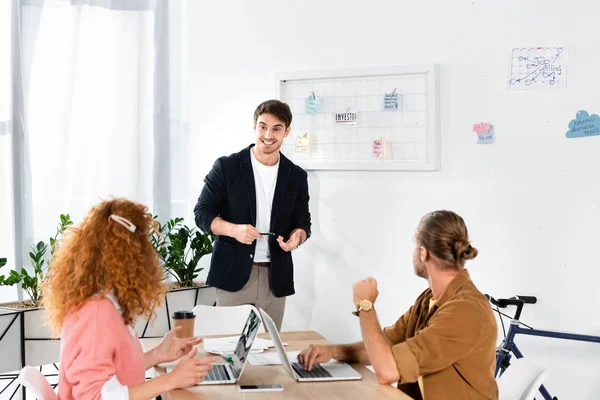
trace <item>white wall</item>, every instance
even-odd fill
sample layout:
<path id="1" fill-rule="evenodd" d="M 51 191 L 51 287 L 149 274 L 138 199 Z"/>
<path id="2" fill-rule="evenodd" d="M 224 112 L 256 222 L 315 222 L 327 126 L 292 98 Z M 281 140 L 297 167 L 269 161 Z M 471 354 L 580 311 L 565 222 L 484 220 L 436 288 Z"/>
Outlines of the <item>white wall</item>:
<path id="1" fill-rule="evenodd" d="M 412 235 L 421 215 L 436 209 L 452 209 L 464 217 L 480 255 L 469 265 L 474 281 L 482 291 L 501 298 L 517 294 L 538 295 L 539 303 L 524 310 L 523 320 L 534 326 L 600 335 L 597 258 L 597 242 L 600 237 L 597 174 L 600 168 L 600 137 L 565 140 L 568 123 L 581 108 L 599 114 L 600 60 L 598 26 L 599 3 L 588 1 L 444 0 L 430 1 L 252 1 L 237 0 L 224 2 L 189 2 L 189 23 L 191 115 L 192 196 L 199 195 L 204 177 L 218 156 L 237 151 L 252 141 L 252 113 L 260 101 L 277 96 L 276 72 L 429 63 L 441 64 L 442 170 L 434 173 L 396 172 L 309 172 L 313 237 L 295 256 L 297 294 L 289 300 L 284 329 L 315 329 L 336 342 L 360 339 L 359 322 L 352 316 L 351 283 L 369 274 L 379 279 L 381 295 L 376 305 L 382 324 L 392 324 L 411 304 L 427 283 L 413 276 L 411 263 Z M 552 369 L 547 385 L 558 398 L 589 399 L 600 397 L 599 369 L 600 345 L 541 339 L 518 338 L 523 353 Z M 569 51 L 568 90 L 559 92 L 522 92 L 505 90 L 511 47 L 531 45 L 566 45 Z M 496 125 L 496 145 L 476 147 L 472 124 L 486 120 Z"/>

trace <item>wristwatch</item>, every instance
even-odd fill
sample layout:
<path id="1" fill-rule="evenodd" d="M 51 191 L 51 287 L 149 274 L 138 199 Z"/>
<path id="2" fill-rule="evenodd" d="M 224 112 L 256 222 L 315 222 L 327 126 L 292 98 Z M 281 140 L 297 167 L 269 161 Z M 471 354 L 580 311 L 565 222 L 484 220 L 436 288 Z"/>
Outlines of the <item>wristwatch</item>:
<path id="1" fill-rule="evenodd" d="M 373 304 L 371 301 L 367 300 L 362 300 L 358 303 L 356 311 L 353 311 L 352 314 L 356 316 L 359 316 L 361 310 L 366 312 L 374 310 L 373 309 Z"/>

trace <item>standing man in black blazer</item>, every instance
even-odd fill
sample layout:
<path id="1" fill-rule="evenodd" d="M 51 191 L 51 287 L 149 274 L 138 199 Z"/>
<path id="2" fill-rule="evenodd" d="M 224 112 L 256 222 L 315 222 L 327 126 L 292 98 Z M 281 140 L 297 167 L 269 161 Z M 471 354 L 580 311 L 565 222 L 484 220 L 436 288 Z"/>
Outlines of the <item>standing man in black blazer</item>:
<path id="1" fill-rule="evenodd" d="M 273 319 L 280 331 L 284 313 L 286 297 L 295 293 L 294 287 L 293 264 L 291 252 L 306 241 L 310 235 L 311 222 L 308 203 L 309 199 L 307 173 L 284 156 L 280 151 L 284 138 L 288 136 L 293 115 L 288 105 L 277 100 L 268 100 L 257 107 L 254 114 L 255 143 L 237 153 L 217 159 L 212 169 L 204 180 L 205 184 L 194 210 L 196 224 L 203 231 L 216 235 L 207 284 L 217 287 L 217 306 L 252 304 L 265 310 Z"/>

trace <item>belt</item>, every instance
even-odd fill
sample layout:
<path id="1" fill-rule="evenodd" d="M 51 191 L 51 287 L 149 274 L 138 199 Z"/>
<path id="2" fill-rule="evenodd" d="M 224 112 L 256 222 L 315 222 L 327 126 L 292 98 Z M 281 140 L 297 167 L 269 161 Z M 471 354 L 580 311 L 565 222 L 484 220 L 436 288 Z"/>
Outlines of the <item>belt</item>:
<path id="1" fill-rule="evenodd" d="M 254 262 L 253 265 L 260 267 L 270 267 L 271 263 L 269 262 Z"/>

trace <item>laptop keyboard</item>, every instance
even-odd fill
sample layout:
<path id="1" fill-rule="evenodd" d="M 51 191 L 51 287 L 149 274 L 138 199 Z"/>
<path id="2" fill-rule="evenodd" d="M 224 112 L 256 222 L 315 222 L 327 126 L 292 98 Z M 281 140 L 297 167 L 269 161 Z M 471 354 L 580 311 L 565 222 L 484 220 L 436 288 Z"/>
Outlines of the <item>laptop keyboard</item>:
<path id="1" fill-rule="evenodd" d="M 229 375 L 225 366 L 226 365 L 217 364 L 212 366 L 214 368 L 208 371 L 208 376 L 204 378 L 204 381 L 229 381 L 230 379 Z"/>
<path id="2" fill-rule="evenodd" d="M 305 378 L 328 378 L 332 376 L 326 369 L 319 364 L 314 364 L 311 371 L 307 371 L 302 364 L 296 362 L 291 364 L 295 371 L 300 377 Z"/>

